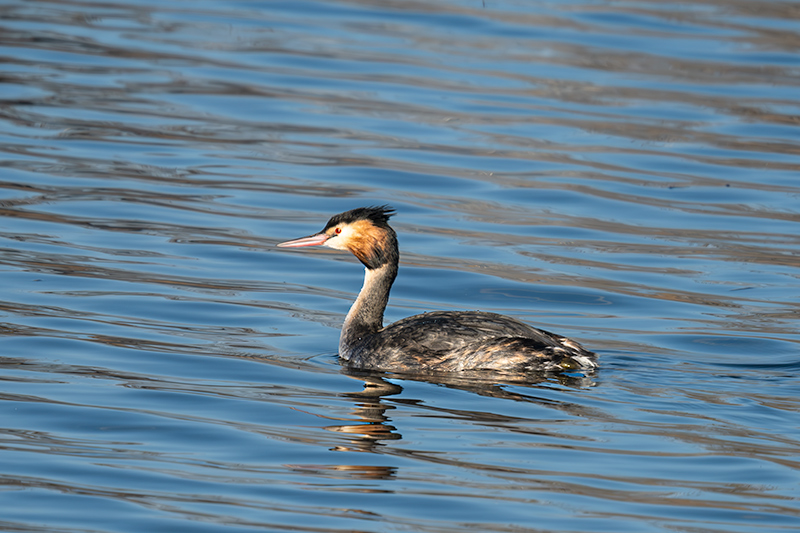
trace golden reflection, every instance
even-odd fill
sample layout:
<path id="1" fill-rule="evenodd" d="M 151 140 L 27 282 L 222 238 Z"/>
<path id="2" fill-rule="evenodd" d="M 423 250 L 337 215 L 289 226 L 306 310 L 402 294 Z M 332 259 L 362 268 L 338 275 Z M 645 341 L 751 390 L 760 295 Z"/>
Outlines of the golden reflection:
<path id="1" fill-rule="evenodd" d="M 498 373 L 494 374 L 483 372 L 463 372 L 459 375 L 442 373 L 423 377 L 416 375 L 397 375 L 378 372 L 344 370 L 347 377 L 364 382 L 364 389 L 342 395 L 353 400 L 352 416 L 360 422 L 325 426 L 324 430 L 352 436 L 349 444 L 333 446 L 332 451 L 345 451 L 374 452 L 386 441 L 402 439 L 402 435 L 392 422 L 389 412 L 397 408 L 383 399 L 402 393 L 403 387 L 389 381 L 392 377 L 428 382 L 493 398 L 535 403 L 557 408 L 575 414 L 583 408 L 569 402 L 559 402 L 519 392 L 512 392 L 505 386 L 518 385 L 533 387 L 540 383 L 553 382 L 568 388 L 585 388 L 595 386 L 592 375 L 544 374 L 511 375 Z M 505 420 L 502 416 L 465 410 L 437 409 L 431 408 L 444 416 L 471 419 L 479 423 L 496 423 Z M 396 402 L 406 405 L 418 405 L 420 401 L 397 397 Z"/>

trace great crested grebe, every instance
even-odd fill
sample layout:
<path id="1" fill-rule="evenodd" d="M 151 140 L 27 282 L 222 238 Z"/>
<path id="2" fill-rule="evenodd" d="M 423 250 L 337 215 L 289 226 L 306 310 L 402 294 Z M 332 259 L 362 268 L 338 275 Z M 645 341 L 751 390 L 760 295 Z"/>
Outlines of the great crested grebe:
<path id="1" fill-rule="evenodd" d="M 398 269 L 399 255 L 396 233 L 387 223 L 395 211 L 388 206 L 359 208 L 333 216 L 321 232 L 307 237 L 280 243 L 278 247 L 300 247 L 320 245 L 353 253 L 366 267 L 364 285 L 347 315 L 342 328 L 339 345 L 339 355 L 352 368 L 403 372 L 485 370 L 516 372 L 551 370 L 590 369 L 597 367 L 596 355 L 570 339 L 531 327 L 515 319 L 494 313 L 473 311 L 436 311 L 413 316 L 383 327 L 383 316 Z"/>

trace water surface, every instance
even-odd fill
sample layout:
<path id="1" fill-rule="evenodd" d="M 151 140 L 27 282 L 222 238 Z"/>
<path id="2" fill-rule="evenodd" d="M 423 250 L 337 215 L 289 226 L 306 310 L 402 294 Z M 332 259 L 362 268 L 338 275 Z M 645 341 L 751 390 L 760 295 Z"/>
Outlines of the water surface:
<path id="1" fill-rule="evenodd" d="M 796 3 L 715 1 L 693 3 L 461 1 L 171 2 L 9 2 L 0 7 L 0 387 L 3 417 L 0 426 L 0 530 L 61 532 L 222 531 L 449 531 L 783 532 L 800 526 L 800 380 L 800 269 L 800 9 Z M 437 309 L 479 309 L 504 313 L 579 340 L 600 354 L 601 370 L 591 375 L 541 375 L 518 381 L 493 378 L 354 374 L 343 371 L 335 358 L 339 327 L 364 273 L 353 257 L 332 251 L 276 249 L 273 244 L 317 231 L 331 215 L 360 205 L 394 205 L 403 259 L 386 320 Z"/>

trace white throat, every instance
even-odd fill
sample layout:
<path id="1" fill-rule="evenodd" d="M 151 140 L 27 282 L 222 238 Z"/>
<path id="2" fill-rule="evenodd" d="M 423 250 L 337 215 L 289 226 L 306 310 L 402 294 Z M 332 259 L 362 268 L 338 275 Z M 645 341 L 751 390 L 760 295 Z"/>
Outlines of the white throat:
<path id="1" fill-rule="evenodd" d="M 383 314 L 388 301 L 389 292 L 394 276 L 391 272 L 392 266 L 386 265 L 376 269 L 365 269 L 364 283 L 355 301 L 351 307 L 345 319 L 340 337 L 339 350 L 340 356 L 346 359 L 351 347 L 361 341 L 363 336 L 376 332 L 382 328 Z"/>

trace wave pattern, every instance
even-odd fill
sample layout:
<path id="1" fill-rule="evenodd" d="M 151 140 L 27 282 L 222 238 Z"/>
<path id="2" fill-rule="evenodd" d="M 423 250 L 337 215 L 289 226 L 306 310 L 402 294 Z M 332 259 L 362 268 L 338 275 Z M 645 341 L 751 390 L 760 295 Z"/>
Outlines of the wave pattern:
<path id="1" fill-rule="evenodd" d="M 4 417 L 0 427 L 0 528 L 6 531 L 101 532 L 172 530 L 369 531 L 645 531 L 784 532 L 797 527 L 800 436 L 793 421 L 800 406 L 799 291 L 800 8 L 790 2 L 701 1 L 690 4 L 480 1 L 86 2 L 8 2 L 0 7 L 0 368 Z M 472 375 L 419 378 L 345 373 L 335 362 L 336 330 L 360 285 L 361 269 L 340 253 L 278 251 L 273 244 L 317 230 L 336 211 L 385 202 L 395 206 L 403 260 L 387 319 L 427 310 L 458 308 L 504 312 L 570 336 L 599 352 L 603 366 L 595 375 L 543 376 L 523 382 Z"/>

